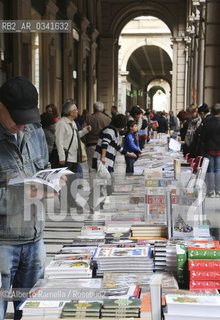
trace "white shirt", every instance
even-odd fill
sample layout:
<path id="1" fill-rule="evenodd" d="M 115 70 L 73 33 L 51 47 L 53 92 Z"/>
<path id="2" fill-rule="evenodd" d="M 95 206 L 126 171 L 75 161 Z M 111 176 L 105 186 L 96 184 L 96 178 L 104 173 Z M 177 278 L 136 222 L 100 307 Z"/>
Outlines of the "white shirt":
<path id="1" fill-rule="evenodd" d="M 72 127 L 74 128 L 74 134 L 73 138 L 69 152 L 67 161 L 76 163 L 77 161 L 77 155 L 78 143 L 76 130 L 78 130 L 75 122 L 71 122 L 67 117 L 62 117 L 55 125 L 55 134 L 56 144 L 58 152 L 59 157 L 59 161 L 65 161 L 65 156 L 64 149 L 68 149 L 72 136 L 73 132 Z M 79 131 L 79 135 L 80 139 L 82 137 L 89 132 L 87 128 L 86 127 Z"/>

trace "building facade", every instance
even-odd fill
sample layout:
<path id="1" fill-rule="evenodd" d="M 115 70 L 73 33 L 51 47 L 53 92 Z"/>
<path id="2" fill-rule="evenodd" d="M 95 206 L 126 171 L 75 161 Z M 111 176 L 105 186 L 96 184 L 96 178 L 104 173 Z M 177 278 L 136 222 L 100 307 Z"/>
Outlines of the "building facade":
<path id="1" fill-rule="evenodd" d="M 109 113 L 112 105 L 119 105 L 122 98 L 125 102 L 123 110 L 127 107 L 126 97 L 120 98 L 118 93 L 123 86 L 123 81 L 119 81 L 119 71 L 127 80 L 128 74 L 119 55 L 120 44 L 119 40 L 123 29 L 127 23 L 140 16 L 150 16 L 160 19 L 169 29 L 172 55 L 170 76 L 166 79 L 170 87 L 170 109 L 177 111 L 187 107 L 192 103 L 199 104 L 204 101 L 210 105 L 220 100 L 220 45 L 219 35 L 220 25 L 218 14 L 220 10 L 220 1 L 213 0 L 106 0 L 0 0 L 0 20 L 72 20 L 72 30 L 68 33 L 57 32 L 53 33 L 0 33 L 0 50 L 1 54 L 0 67 L 0 84 L 12 76 L 23 75 L 30 79 L 36 86 L 39 92 L 40 108 L 42 112 L 47 104 L 54 103 L 60 109 L 64 101 L 69 98 L 76 98 L 80 111 L 86 108 L 91 112 L 94 101 L 99 100 L 103 101 L 107 112 Z M 144 108 L 148 92 L 147 87 L 143 87 L 143 97 L 140 101 Z M 157 79 L 153 74 L 147 74 L 146 86 Z M 140 66 L 140 72 L 144 73 Z M 153 44 L 148 41 L 147 45 Z M 163 47 L 162 41 L 159 45 Z M 129 61 L 129 52 L 127 56 Z"/>

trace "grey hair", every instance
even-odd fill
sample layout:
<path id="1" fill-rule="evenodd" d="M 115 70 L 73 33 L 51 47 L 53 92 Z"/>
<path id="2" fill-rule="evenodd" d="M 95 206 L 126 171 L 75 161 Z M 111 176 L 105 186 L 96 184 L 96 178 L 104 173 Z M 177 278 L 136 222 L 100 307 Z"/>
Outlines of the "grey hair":
<path id="1" fill-rule="evenodd" d="M 93 108 L 94 112 L 103 112 L 104 110 L 104 106 L 103 102 L 98 101 L 94 103 Z"/>
<path id="2" fill-rule="evenodd" d="M 75 103 L 73 102 L 67 102 L 62 106 L 62 110 L 61 114 L 62 118 L 64 116 L 68 117 L 70 113 L 73 109 L 74 105 L 76 107 Z"/>

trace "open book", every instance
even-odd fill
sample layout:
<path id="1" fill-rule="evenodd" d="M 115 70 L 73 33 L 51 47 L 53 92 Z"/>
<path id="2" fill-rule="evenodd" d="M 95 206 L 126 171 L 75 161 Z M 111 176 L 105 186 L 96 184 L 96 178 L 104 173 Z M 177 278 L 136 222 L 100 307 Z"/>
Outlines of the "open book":
<path id="1" fill-rule="evenodd" d="M 38 184 L 50 187 L 57 192 L 61 191 L 60 178 L 66 175 L 75 174 L 66 167 L 62 167 L 60 168 L 52 169 L 48 169 L 39 171 L 30 178 L 23 178 L 17 177 L 19 178 L 10 179 L 8 185 L 16 185 L 27 184 L 32 185 L 30 184 L 36 185 Z"/>

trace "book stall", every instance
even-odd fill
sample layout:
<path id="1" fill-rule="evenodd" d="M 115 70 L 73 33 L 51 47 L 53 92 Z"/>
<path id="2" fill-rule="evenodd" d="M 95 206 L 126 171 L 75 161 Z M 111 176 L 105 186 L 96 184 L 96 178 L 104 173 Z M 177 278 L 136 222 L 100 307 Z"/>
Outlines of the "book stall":
<path id="1" fill-rule="evenodd" d="M 220 319 L 220 296 L 218 292 L 220 288 L 220 246 L 218 240 L 213 238 L 207 225 L 203 202 L 204 198 L 203 181 L 207 167 L 206 159 L 196 174 L 191 167 L 186 165 L 176 141 L 168 140 L 166 135 L 161 135 L 159 139 L 153 139 L 145 147 L 141 156 L 135 163 L 135 173 L 131 177 L 116 173 L 112 195 L 106 197 L 102 208 L 94 212 L 93 216 L 86 219 L 80 233 L 70 242 L 63 245 L 46 267 L 45 279 L 38 281 L 30 293 L 30 297 L 21 303 L 19 307 L 23 312 L 23 319 L 121 319 L 181 320 L 186 319 Z"/>

